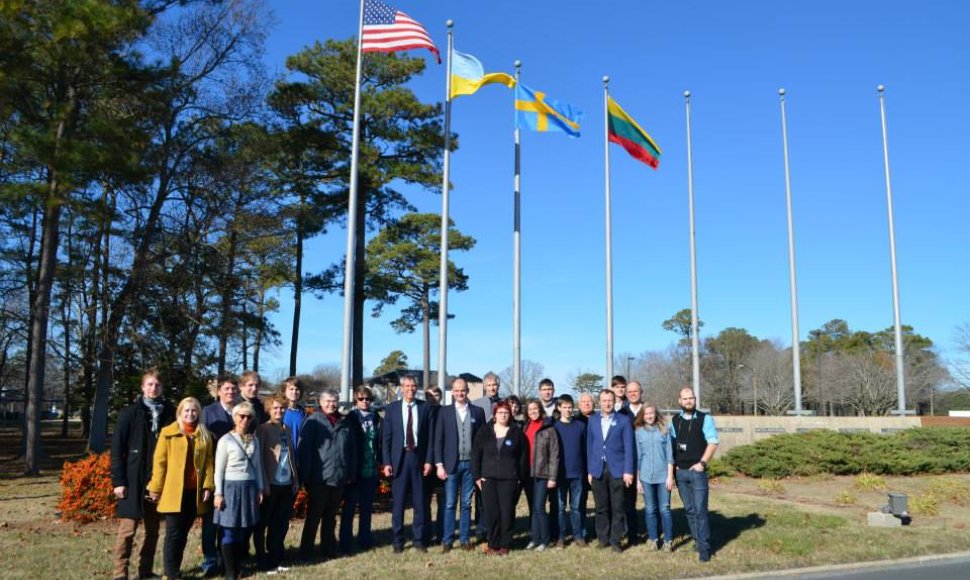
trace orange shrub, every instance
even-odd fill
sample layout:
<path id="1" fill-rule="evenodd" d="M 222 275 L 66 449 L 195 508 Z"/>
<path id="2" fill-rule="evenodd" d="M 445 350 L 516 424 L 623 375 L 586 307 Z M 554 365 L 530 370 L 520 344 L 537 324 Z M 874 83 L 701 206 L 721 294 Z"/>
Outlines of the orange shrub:
<path id="1" fill-rule="evenodd" d="M 110 470 L 110 453 L 106 452 L 98 455 L 91 454 L 75 462 L 65 461 L 60 478 L 62 497 L 58 505 L 62 520 L 84 523 L 111 518 L 115 516 L 116 502 L 114 498 Z"/>
<path id="2" fill-rule="evenodd" d="M 305 519 L 308 505 L 308 496 L 305 488 L 301 487 L 295 497 L 291 519 Z"/>

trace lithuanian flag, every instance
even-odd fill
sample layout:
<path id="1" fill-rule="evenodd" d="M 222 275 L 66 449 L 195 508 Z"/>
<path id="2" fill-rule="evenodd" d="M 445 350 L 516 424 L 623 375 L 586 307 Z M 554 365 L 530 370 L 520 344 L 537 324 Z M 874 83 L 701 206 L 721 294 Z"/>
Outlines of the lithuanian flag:
<path id="1" fill-rule="evenodd" d="M 659 164 L 661 150 L 651 136 L 610 97 L 608 97 L 607 108 L 608 116 L 608 137 L 609 141 L 619 144 L 633 157 L 645 163 L 656 170 Z"/>

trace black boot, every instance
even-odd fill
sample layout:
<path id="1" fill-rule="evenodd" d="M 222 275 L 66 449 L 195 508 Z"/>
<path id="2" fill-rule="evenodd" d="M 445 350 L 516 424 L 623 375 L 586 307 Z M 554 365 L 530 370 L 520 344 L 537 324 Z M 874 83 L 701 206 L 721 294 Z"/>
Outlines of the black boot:
<path id="1" fill-rule="evenodd" d="M 222 549 L 223 561 L 225 572 L 225 578 L 228 580 L 237 580 L 239 577 L 239 553 L 237 543 L 223 543 L 221 549 Z"/>

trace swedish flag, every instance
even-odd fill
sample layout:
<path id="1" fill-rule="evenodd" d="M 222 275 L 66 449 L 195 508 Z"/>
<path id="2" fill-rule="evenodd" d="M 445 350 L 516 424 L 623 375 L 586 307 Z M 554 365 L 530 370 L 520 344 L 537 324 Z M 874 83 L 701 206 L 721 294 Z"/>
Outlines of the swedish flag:
<path id="1" fill-rule="evenodd" d="M 582 111 L 577 110 L 567 104 L 558 102 L 549 98 L 542 92 L 533 90 L 518 82 L 515 88 L 515 119 L 516 127 L 542 132 L 556 131 L 563 132 L 572 137 L 580 137 L 580 125 L 583 115 Z"/>

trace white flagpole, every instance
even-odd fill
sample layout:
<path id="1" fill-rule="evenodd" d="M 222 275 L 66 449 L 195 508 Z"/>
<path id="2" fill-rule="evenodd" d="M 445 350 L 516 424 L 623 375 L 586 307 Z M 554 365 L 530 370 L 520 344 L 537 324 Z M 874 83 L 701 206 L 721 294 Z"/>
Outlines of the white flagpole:
<path id="1" fill-rule="evenodd" d="M 520 130 L 516 124 L 514 131 L 514 231 L 513 236 L 514 260 L 513 319 L 513 380 L 512 391 L 517 397 L 520 393 L 521 377 L 521 230 L 521 183 L 520 160 Z M 521 61 L 517 59 L 514 63 L 516 84 L 520 79 Z"/>
<path id="2" fill-rule="evenodd" d="M 449 19 L 446 23 L 448 30 L 448 44 L 446 74 L 446 89 L 444 135 L 444 152 L 442 198 L 440 279 L 439 300 L 439 348 L 438 377 L 437 384 L 443 394 L 447 391 L 446 385 L 447 373 L 446 369 L 447 353 L 447 325 L 448 313 L 447 309 L 448 289 L 448 243 L 449 221 L 450 161 L 451 92 L 451 81 L 453 46 L 453 20 Z"/>
<path id="3" fill-rule="evenodd" d="M 783 88 L 779 90 L 783 138 L 788 233 L 788 246 L 790 273 L 791 312 L 792 324 L 793 381 L 795 414 L 800 416 L 802 412 L 802 392 L 800 368 L 800 351 L 796 272 L 793 225 L 788 143 L 785 95 L 787 91 Z M 757 410 L 757 401 L 754 402 Z"/>
<path id="4" fill-rule="evenodd" d="M 602 77 L 604 92 L 604 141 L 605 163 L 605 208 L 606 276 L 606 353 L 607 357 L 605 381 L 610 381 L 614 375 L 613 368 L 613 302 L 612 279 L 612 238 L 611 205 L 610 154 L 608 134 L 609 119 L 608 106 L 609 94 L 608 90 L 609 76 Z"/>
<path id="5" fill-rule="evenodd" d="M 343 342 L 341 379 L 341 398 L 348 403 L 351 399 L 351 371 L 352 331 L 355 324 L 362 324 L 353 318 L 355 264 L 358 175 L 360 105 L 361 100 L 362 52 L 362 33 L 364 17 L 364 0 L 360 1 L 358 34 L 357 59 L 355 84 L 351 162 L 348 206 L 347 237 L 344 290 Z"/>
<path id="6" fill-rule="evenodd" d="M 906 410 L 904 368 L 904 355 L 901 324 L 894 226 L 894 216 L 891 186 L 886 115 L 885 108 L 884 85 L 879 84 L 877 88 L 879 94 L 881 117 L 888 215 L 893 300 L 895 333 L 895 355 L 897 382 L 898 411 L 899 416 L 905 416 Z"/>
<path id="7" fill-rule="evenodd" d="M 692 386 L 696 399 L 695 403 L 697 408 L 701 408 L 700 366 L 699 361 L 698 310 L 695 235 L 694 206 L 693 179 L 692 151 L 690 91 L 684 91 L 686 110 L 688 179 L 689 210 L 691 281 L 691 335 L 692 357 Z"/>

